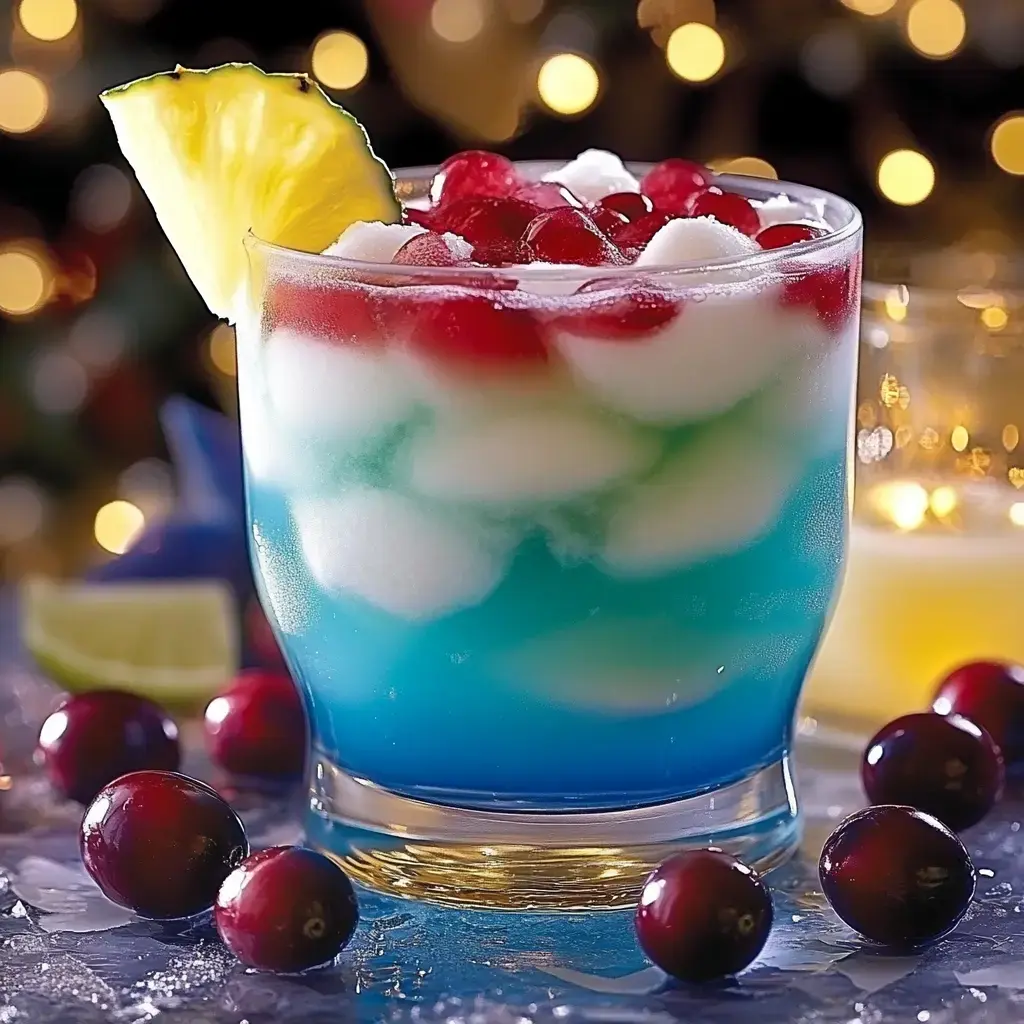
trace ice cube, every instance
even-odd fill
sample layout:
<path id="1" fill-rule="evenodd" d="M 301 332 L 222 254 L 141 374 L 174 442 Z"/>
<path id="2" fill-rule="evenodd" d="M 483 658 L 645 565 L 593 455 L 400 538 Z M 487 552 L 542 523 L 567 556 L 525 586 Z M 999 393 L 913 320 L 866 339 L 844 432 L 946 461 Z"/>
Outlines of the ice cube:
<path id="1" fill-rule="evenodd" d="M 674 265 L 684 261 L 697 263 L 731 257 L 743 257 L 762 251 L 756 242 L 733 227 L 710 217 L 672 219 L 657 232 L 636 261 L 637 267 L 657 267 Z M 730 268 L 712 269 L 698 276 L 693 271 L 679 275 L 679 283 L 690 287 L 711 282 L 746 280 L 756 275 L 760 270 L 753 268 Z"/>
<path id="2" fill-rule="evenodd" d="M 658 332 L 630 342 L 560 333 L 553 339 L 578 383 L 612 408 L 645 422 L 666 424 L 688 422 L 724 412 L 778 375 L 787 359 L 810 343 L 800 324 L 784 316 L 774 289 L 752 285 L 717 289 L 687 298 L 679 315 Z"/>
<path id="3" fill-rule="evenodd" d="M 656 575 L 709 558 L 734 552 L 772 530 L 798 476 L 794 459 L 782 446 L 772 447 L 759 434 L 755 420 L 747 424 L 715 424 L 684 447 L 653 479 L 627 492 L 610 516 L 602 559 L 611 571 L 624 575 Z"/>
<path id="4" fill-rule="evenodd" d="M 646 469 L 658 455 L 657 441 L 632 428 L 583 409 L 542 409 L 526 408 L 495 414 L 442 421 L 413 440 L 407 453 L 411 486 L 421 494 L 446 500 L 491 503 L 552 502 L 605 489 L 625 477 Z"/>
<path id="5" fill-rule="evenodd" d="M 409 415 L 415 403 L 408 377 L 392 361 L 387 351 L 324 342 L 283 329 L 274 332 L 267 341 L 264 352 L 265 379 L 271 413 L 277 425 L 306 436 L 356 440 L 373 436 Z"/>
<path id="6" fill-rule="evenodd" d="M 324 255 L 336 256 L 358 261 L 373 263 L 390 263 L 400 248 L 411 239 L 427 231 L 419 225 L 387 224 L 376 222 L 356 222 L 348 227 L 336 241 L 324 251 Z"/>
<path id="7" fill-rule="evenodd" d="M 293 511 L 305 560 L 312 575 L 324 588 L 357 597 L 384 611 L 411 620 L 430 620 L 482 601 L 500 582 L 505 560 L 502 541 L 471 521 L 433 511 L 398 493 L 370 488 L 353 488 L 331 499 L 295 503 Z"/>
<path id="8" fill-rule="evenodd" d="M 565 186 L 585 203 L 595 203 L 606 196 L 617 192 L 640 192 L 639 180 L 628 171 L 618 156 L 610 152 L 597 149 L 588 149 L 563 167 L 545 174 L 541 180 L 556 182 Z"/>

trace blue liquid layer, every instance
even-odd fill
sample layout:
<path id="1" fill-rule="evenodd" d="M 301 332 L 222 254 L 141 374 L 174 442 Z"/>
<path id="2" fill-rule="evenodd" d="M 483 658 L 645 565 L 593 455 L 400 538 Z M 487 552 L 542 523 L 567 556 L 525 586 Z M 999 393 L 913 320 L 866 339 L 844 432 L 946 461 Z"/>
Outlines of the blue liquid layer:
<path id="1" fill-rule="evenodd" d="M 256 572 L 268 612 L 283 589 L 303 603 L 303 629 L 280 636 L 288 659 L 307 696 L 317 747 L 348 772 L 409 796 L 466 806 L 542 808 L 611 808 L 678 799 L 737 780 L 775 761 L 788 746 L 799 690 L 829 613 L 842 562 L 846 511 L 845 453 L 811 462 L 770 531 L 739 551 L 642 579 L 619 579 L 588 563 L 564 564 L 537 533 L 518 546 L 501 584 L 483 603 L 430 622 L 408 622 L 349 597 L 324 591 L 306 573 L 288 506 L 280 492 L 249 482 L 250 511 L 260 550 Z"/>

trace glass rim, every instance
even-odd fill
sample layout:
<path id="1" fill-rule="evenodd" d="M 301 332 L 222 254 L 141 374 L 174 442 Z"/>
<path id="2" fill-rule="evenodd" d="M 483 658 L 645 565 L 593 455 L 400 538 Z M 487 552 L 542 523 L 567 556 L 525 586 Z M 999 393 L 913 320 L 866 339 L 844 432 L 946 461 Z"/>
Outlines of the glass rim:
<path id="1" fill-rule="evenodd" d="M 250 228 L 243 239 L 246 248 L 322 269 L 344 270 L 366 275 L 379 275 L 386 271 L 407 278 L 433 279 L 450 284 L 464 274 L 471 274 L 476 286 L 485 286 L 488 281 L 507 280 L 511 272 L 518 279 L 557 281 L 634 280 L 639 276 L 677 275 L 710 271 L 767 268 L 788 259 L 806 259 L 840 246 L 860 234 L 863 225 L 861 212 L 853 203 L 825 190 L 781 180 L 738 175 L 714 174 L 713 181 L 750 198 L 766 199 L 781 196 L 800 202 L 822 201 L 839 214 L 842 224 L 817 238 L 792 244 L 782 249 L 769 249 L 747 254 L 700 260 L 684 260 L 666 264 L 585 267 L 568 265 L 563 269 L 528 264 L 497 267 L 482 266 L 469 268 L 403 265 L 370 262 L 339 256 L 298 250 L 262 239 Z M 421 166 L 395 169 L 392 173 L 395 183 L 429 179 L 437 167 Z M 537 175 L 565 164 L 560 161 L 518 161 L 515 166 Z M 627 168 L 643 173 L 652 164 L 626 163 Z"/>

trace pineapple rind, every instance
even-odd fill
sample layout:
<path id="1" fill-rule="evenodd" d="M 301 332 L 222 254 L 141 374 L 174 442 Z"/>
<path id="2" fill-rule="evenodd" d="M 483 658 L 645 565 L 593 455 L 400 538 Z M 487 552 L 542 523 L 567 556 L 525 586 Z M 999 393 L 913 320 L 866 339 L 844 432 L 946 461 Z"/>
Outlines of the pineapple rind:
<path id="1" fill-rule="evenodd" d="M 244 291 L 249 268 L 243 241 L 248 233 L 281 246 L 320 253 L 355 221 L 395 222 L 402 216 L 390 170 L 375 156 L 364 128 L 305 75 L 268 74 L 250 64 L 228 64 L 206 70 L 175 69 L 108 90 L 100 97 L 112 119 L 121 150 L 154 208 L 159 223 L 207 305 L 215 315 L 234 321 L 240 313 L 233 307 Z"/>

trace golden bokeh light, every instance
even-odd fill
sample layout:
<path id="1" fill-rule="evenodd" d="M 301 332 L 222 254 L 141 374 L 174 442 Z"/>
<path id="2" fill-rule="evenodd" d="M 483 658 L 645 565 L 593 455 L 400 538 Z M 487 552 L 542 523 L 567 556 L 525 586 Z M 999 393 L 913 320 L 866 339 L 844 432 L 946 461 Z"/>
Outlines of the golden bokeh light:
<path id="1" fill-rule="evenodd" d="M 844 6 L 858 13 L 870 16 L 879 16 L 887 13 L 893 9 L 897 0 L 841 0 Z"/>
<path id="2" fill-rule="evenodd" d="M 1013 451 L 1018 445 L 1020 437 L 1020 433 L 1018 427 L 1011 423 L 1004 426 L 1001 436 L 1002 443 L 1004 448 L 1008 452 Z"/>
<path id="3" fill-rule="evenodd" d="M 981 311 L 980 318 L 984 326 L 991 331 L 999 331 L 1004 329 L 1007 325 L 1009 321 L 1009 314 L 1004 308 L 997 306 L 991 306 Z"/>
<path id="4" fill-rule="evenodd" d="M 94 522 L 94 536 L 100 546 L 113 554 L 122 554 L 128 549 L 145 525 L 145 518 L 143 512 L 131 502 L 118 499 L 105 504 L 97 511 Z"/>
<path id="5" fill-rule="evenodd" d="M 726 173 L 778 180 L 779 174 L 772 164 L 761 158 L 754 156 L 741 156 L 718 159 L 710 162 L 709 167 L 719 173 Z"/>
<path id="6" fill-rule="evenodd" d="M 682 79 L 693 82 L 704 82 L 714 77 L 724 66 L 726 55 L 725 42 L 717 30 L 711 26 L 696 21 L 677 27 L 670 36 L 666 48 L 666 60 L 672 72 Z"/>
<path id="7" fill-rule="evenodd" d="M 906 300 L 899 290 L 891 292 L 887 295 L 884 301 L 884 305 L 887 316 L 895 322 L 901 322 L 906 319 L 908 311 L 908 306 Z"/>
<path id="8" fill-rule="evenodd" d="M 329 89 L 346 90 L 355 88 L 366 78 L 369 67 L 369 54 L 366 46 L 360 38 L 350 32 L 340 31 L 331 31 L 320 36 L 313 46 L 311 64 L 314 76 Z"/>
<path id="9" fill-rule="evenodd" d="M 42 41 L 50 42 L 62 39 L 71 33 L 78 19 L 78 9 L 76 0 L 21 0 L 18 9 L 18 19 L 27 34 Z"/>
<path id="10" fill-rule="evenodd" d="M 485 27 L 487 11 L 484 0 L 435 0 L 430 15 L 430 21 L 433 31 L 444 40 L 454 43 L 464 43 L 473 39 L 481 33 Z"/>
<path id="11" fill-rule="evenodd" d="M 208 353 L 211 364 L 221 373 L 230 376 L 235 376 L 237 371 L 236 358 L 235 335 L 234 328 L 225 323 L 221 323 L 213 328 L 208 339 Z"/>
<path id="12" fill-rule="evenodd" d="M 935 168 L 927 156 L 915 150 L 901 149 L 889 153 L 883 157 L 878 166 L 876 179 L 878 188 L 882 195 L 893 203 L 907 206 L 919 204 L 929 197 L 934 188 L 936 177 Z"/>
<path id="13" fill-rule="evenodd" d="M 944 519 L 951 515 L 957 507 L 958 503 L 957 491 L 951 486 L 945 485 L 934 488 L 929 498 L 929 505 L 932 512 L 937 518 Z"/>
<path id="14" fill-rule="evenodd" d="M 545 0 L 505 0 L 505 6 L 508 17 L 514 24 L 527 24 L 540 16 L 544 9 Z"/>
<path id="15" fill-rule="evenodd" d="M 993 158 L 998 166 L 1007 173 L 1015 175 L 1024 175 L 1024 114 L 1017 113 L 1008 115 L 998 122 L 993 130 L 990 145 Z"/>
<path id="16" fill-rule="evenodd" d="M 930 504 L 930 494 L 921 484 L 911 481 L 894 481 L 877 487 L 870 494 L 870 500 L 877 514 L 890 521 L 899 529 L 909 531 L 915 529 L 923 523 Z"/>
<path id="17" fill-rule="evenodd" d="M 16 244 L 0 250 L 0 313 L 18 316 L 25 316 L 33 313 L 46 304 L 53 292 L 54 276 L 52 268 L 43 254 L 30 246 Z"/>
<path id="18" fill-rule="evenodd" d="M 957 425 L 951 430 L 950 441 L 951 445 L 955 451 L 962 452 L 966 449 L 969 443 L 970 439 L 969 431 L 962 425 Z"/>
<path id="19" fill-rule="evenodd" d="M 550 109 L 559 114 L 570 116 L 583 113 L 594 105 L 600 91 L 600 77 L 595 66 L 581 55 L 573 53 L 559 53 L 548 58 L 540 68 L 537 79 L 537 88 L 541 101 Z"/>
<path id="20" fill-rule="evenodd" d="M 1010 505 L 1008 512 L 1009 518 L 1012 523 L 1017 526 L 1024 526 L 1024 502 L 1017 502 Z"/>
<path id="21" fill-rule="evenodd" d="M 955 0 L 915 0 L 907 13 L 906 34 L 911 45 L 924 56 L 935 59 L 942 59 L 952 56 L 962 45 L 966 36 L 967 25 L 964 11 Z"/>
<path id="22" fill-rule="evenodd" d="M 8 69 L 0 73 L 0 130 L 12 134 L 24 134 L 37 128 L 45 119 L 49 109 L 49 95 L 46 85 L 38 76 L 22 69 Z"/>

